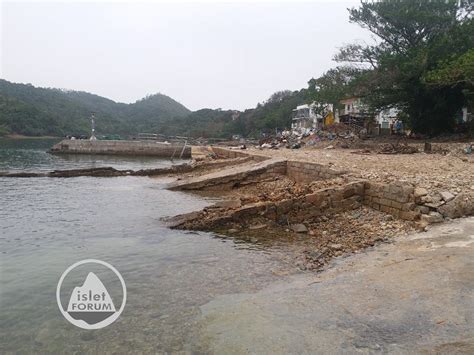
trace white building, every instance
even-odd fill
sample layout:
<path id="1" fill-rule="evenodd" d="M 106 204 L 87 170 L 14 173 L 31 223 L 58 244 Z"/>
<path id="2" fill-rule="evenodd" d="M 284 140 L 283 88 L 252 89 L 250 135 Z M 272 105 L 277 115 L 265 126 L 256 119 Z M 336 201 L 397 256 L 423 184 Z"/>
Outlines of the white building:
<path id="1" fill-rule="evenodd" d="M 310 104 L 299 105 L 293 110 L 292 127 L 291 125 L 292 130 L 317 129 L 323 128 L 324 123 L 324 119 L 329 113 L 333 111 L 333 104 L 318 104 L 314 102 Z"/>
<path id="2" fill-rule="evenodd" d="M 345 106 L 341 115 L 354 116 L 358 116 L 365 112 L 366 110 L 366 106 L 364 105 L 359 97 L 352 97 L 344 99 L 339 102 Z"/>
<path id="3" fill-rule="evenodd" d="M 400 112 L 400 110 L 396 108 L 391 108 L 383 110 L 376 114 L 375 118 L 381 129 L 389 129 L 392 124 L 396 121 L 397 117 Z"/>

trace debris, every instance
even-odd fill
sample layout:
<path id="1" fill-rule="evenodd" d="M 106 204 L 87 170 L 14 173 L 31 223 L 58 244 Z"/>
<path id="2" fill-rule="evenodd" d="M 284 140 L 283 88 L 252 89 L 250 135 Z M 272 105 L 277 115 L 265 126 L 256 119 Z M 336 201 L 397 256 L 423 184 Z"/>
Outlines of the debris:
<path id="1" fill-rule="evenodd" d="M 416 197 L 420 197 L 428 195 L 428 191 L 426 189 L 422 188 L 415 188 L 414 192 L 414 196 Z"/>
<path id="2" fill-rule="evenodd" d="M 236 208 L 241 207 L 241 202 L 239 199 L 236 199 L 232 200 L 226 200 L 220 201 L 215 204 L 216 207 L 229 208 Z"/>
<path id="3" fill-rule="evenodd" d="M 291 227 L 292 230 L 297 233 L 307 233 L 308 231 L 307 227 L 303 224 L 293 224 Z"/>
<path id="4" fill-rule="evenodd" d="M 443 217 L 440 213 L 436 212 L 431 212 L 427 215 L 421 215 L 421 220 L 429 224 L 438 223 L 442 222 L 443 221 Z"/>
<path id="5" fill-rule="evenodd" d="M 252 230 L 257 230 L 266 228 L 268 226 L 265 224 L 259 224 L 257 225 L 253 225 L 249 226 L 249 229 Z"/>
<path id="6" fill-rule="evenodd" d="M 432 149 L 431 143 L 425 142 L 424 147 L 424 151 L 425 153 L 429 153 L 433 150 Z"/>
<path id="7" fill-rule="evenodd" d="M 344 247 L 340 244 L 335 243 L 331 244 L 330 243 L 330 248 L 334 250 L 342 250 L 343 248 Z"/>
<path id="8" fill-rule="evenodd" d="M 450 201 L 455 198 L 455 195 L 448 191 L 443 191 L 441 192 L 440 193 L 440 194 L 443 200 L 447 202 Z"/>
<path id="9" fill-rule="evenodd" d="M 353 151 L 352 150 L 351 154 L 359 154 L 366 155 L 371 154 L 371 151 L 368 149 L 361 149 L 363 150 Z"/>
<path id="10" fill-rule="evenodd" d="M 397 144 L 389 143 L 382 145 L 382 146 L 379 152 L 379 154 L 413 154 L 418 152 L 417 148 L 406 144 L 402 144 L 398 143 Z"/>

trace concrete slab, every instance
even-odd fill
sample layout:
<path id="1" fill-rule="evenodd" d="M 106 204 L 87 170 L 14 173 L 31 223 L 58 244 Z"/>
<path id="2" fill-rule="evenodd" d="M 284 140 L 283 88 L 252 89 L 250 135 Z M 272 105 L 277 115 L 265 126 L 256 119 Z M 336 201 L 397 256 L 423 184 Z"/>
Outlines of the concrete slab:
<path id="1" fill-rule="evenodd" d="M 402 353 L 474 353 L 474 218 L 468 218 L 433 227 L 430 231 L 401 238 L 392 244 L 384 244 L 362 253 L 337 260 L 329 269 L 319 274 L 302 274 L 282 281 L 254 294 L 237 294 L 221 296 L 202 307 L 202 340 L 213 353 L 240 354 L 296 354 Z"/>
<path id="2" fill-rule="evenodd" d="M 204 175 L 192 177 L 188 179 L 176 181 L 168 185 L 168 188 L 174 190 L 197 190 L 214 186 L 225 185 L 233 185 L 255 178 L 258 180 L 259 176 L 267 174 L 278 174 L 279 169 L 283 174 L 286 167 L 286 160 L 282 159 L 268 159 L 270 160 L 262 161 L 257 163 L 253 162 L 249 164 L 243 164 L 235 166 L 226 167 L 220 170 Z"/>

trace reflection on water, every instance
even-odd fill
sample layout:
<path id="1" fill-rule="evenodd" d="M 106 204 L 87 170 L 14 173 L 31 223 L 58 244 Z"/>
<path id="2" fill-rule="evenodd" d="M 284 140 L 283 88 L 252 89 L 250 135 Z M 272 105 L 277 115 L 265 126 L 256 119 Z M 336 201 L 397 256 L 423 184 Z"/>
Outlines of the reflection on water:
<path id="1" fill-rule="evenodd" d="M 72 352 L 152 352 L 186 350 L 206 351 L 206 343 L 201 338 L 197 320 L 200 314 L 199 307 L 221 294 L 254 291 L 276 278 L 270 271 L 283 266 L 271 255 L 244 248 L 236 249 L 231 241 L 215 238 L 211 234 L 169 230 L 162 225 L 160 218 L 201 208 L 210 203 L 198 196 L 163 189 L 164 185 L 160 180 L 138 177 L 94 178 L 88 176 L 67 179 L 33 178 L 24 179 L 0 178 L 0 352 L 43 353 Z M 59 277 L 67 267 L 78 260 L 94 258 L 111 263 L 120 271 L 127 285 L 128 300 L 125 310 L 116 322 L 101 330 L 87 331 L 74 327 L 63 318 L 56 305 L 55 292 Z M 4 169 L 32 169 L 51 170 L 66 165 L 73 167 L 91 164 L 83 155 L 78 163 L 46 154 L 44 147 L 30 146 L 31 141 L 22 141 L 14 148 L 0 150 L 0 166 Z M 148 162 L 124 161 L 105 156 L 102 162 L 106 165 L 122 164 L 142 168 Z M 155 159 L 148 164 L 170 164 Z"/>

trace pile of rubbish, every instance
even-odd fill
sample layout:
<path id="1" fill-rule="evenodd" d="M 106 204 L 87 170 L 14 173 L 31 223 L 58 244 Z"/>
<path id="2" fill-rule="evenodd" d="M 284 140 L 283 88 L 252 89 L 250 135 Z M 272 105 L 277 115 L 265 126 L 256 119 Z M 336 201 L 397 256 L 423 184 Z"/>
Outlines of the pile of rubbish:
<path id="1" fill-rule="evenodd" d="M 387 144 L 383 144 L 380 149 L 378 153 L 381 154 L 413 154 L 419 152 L 418 148 L 406 144 L 395 143 L 397 144 L 389 143 Z"/>
<path id="2" fill-rule="evenodd" d="M 277 149 L 285 147 L 289 149 L 298 149 L 305 145 L 312 146 L 316 145 L 321 142 L 339 142 L 339 146 L 348 148 L 355 141 L 366 136 L 368 132 L 363 128 L 353 125 L 349 125 L 342 123 L 336 123 L 323 129 L 305 128 L 291 131 L 287 130 L 277 134 L 274 136 L 266 136 L 260 140 L 257 147 L 260 149 Z"/>

